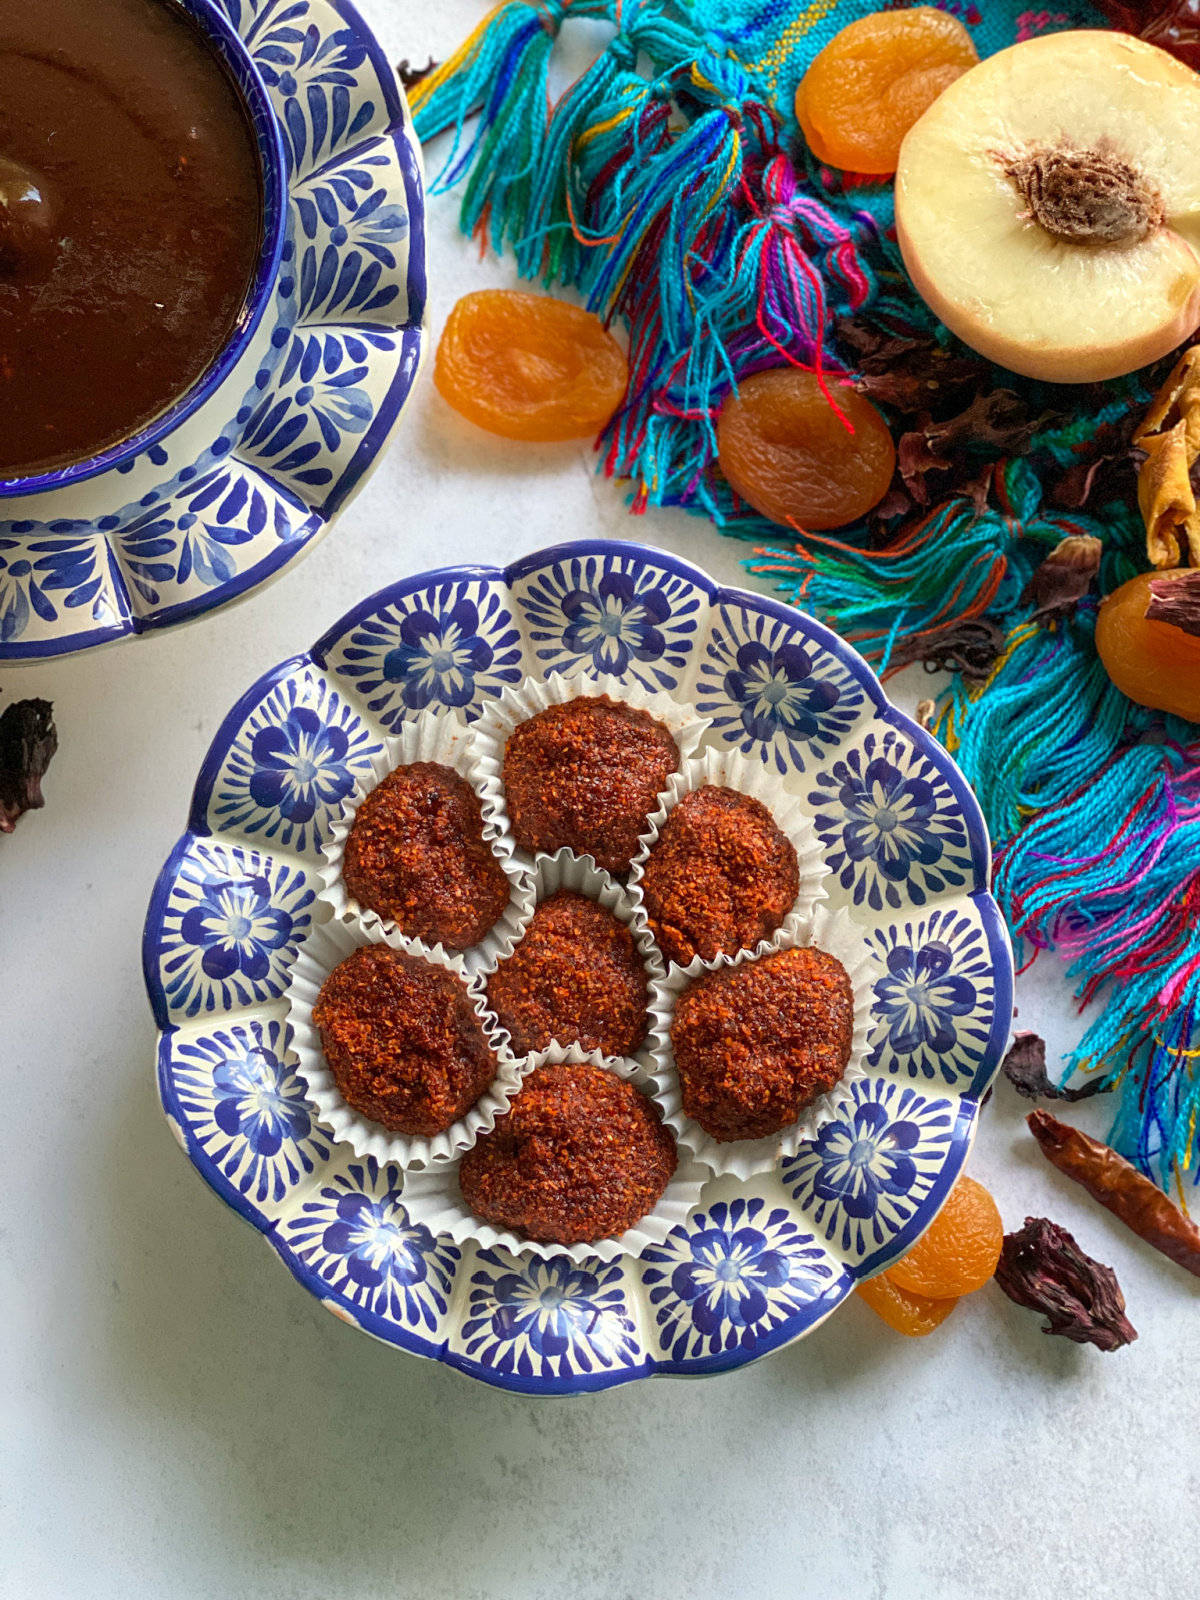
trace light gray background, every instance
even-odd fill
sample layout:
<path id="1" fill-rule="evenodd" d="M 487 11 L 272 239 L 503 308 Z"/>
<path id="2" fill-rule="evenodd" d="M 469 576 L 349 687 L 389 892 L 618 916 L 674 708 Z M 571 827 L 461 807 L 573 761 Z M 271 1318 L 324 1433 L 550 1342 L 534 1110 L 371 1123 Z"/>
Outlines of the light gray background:
<path id="1" fill-rule="evenodd" d="M 51 666 L 0 672 L 2 699 L 37 694 L 54 700 L 62 747 L 46 782 L 47 806 L 0 843 L 0 1051 L 5 1099 L 0 1230 L 0 1594 L 24 1599 L 419 1600 L 772 1600 L 833 1593 L 855 1600 L 1120 1600 L 1194 1593 L 1200 1416 L 1195 1376 L 1198 1284 L 1134 1239 L 1041 1161 L 1006 1083 L 987 1108 L 971 1171 L 994 1191 L 1009 1229 L 1029 1214 L 1051 1214 L 1119 1273 L 1140 1342 L 1112 1357 L 1041 1335 L 1038 1320 L 988 1287 L 928 1341 L 903 1340 L 854 1299 L 809 1339 L 736 1375 L 691 1382 L 652 1380 L 589 1398 L 537 1402 L 510 1396 L 373 1342 L 325 1313 L 193 1173 L 165 1127 L 153 1089 L 153 1031 L 139 968 L 139 935 L 153 879 L 184 823 L 193 779 L 221 717 L 258 674 L 309 643 L 358 599 L 396 578 L 450 562 L 499 562 L 572 536 L 634 537 L 688 556 L 725 582 L 741 582 L 744 547 L 681 513 L 628 518 L 620 489 L 597 477 L 585 447 L 518 447 L 471 429 L 444 406 L 427 376 L 378 474 L 321 548 L 273 588 L 192 628 Z M 479 0 L 360 0 L 394 59 L 443 57 L 485 10 Z M 461 292 L 511 278 L 456 235 L 452 200 L 431 204 L 430 271 L 434 333 Z M 1079 1030 L 1059 971 L 1047 957 L 1020 987 L 1021 1020 L 1064 1049 Z M 1109 1110 L 1091 1104 L 1071 1117 L 1101 1133 Z M 925 684 L 919 671 L 899 687 L 909 707 Z"/>

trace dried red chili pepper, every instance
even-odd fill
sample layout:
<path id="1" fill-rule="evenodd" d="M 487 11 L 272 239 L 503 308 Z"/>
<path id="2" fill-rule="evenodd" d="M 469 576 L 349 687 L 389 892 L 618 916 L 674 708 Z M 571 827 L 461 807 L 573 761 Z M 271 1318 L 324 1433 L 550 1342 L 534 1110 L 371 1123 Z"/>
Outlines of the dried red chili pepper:
<path id="1" fill-rule="evenodd" d="M 19 819 L 26 811 L 43 807 L 45 803 L 41 790 L 41 780 L 57 748 L 57 733 L 52 715 L 52 702 L 38 699 L 28 699 L 9 705 L 0 717 L 0 832 L 11 833 Z"/>
<path id="2" fill-rule="evenodd" d="M 1132 1342 L 1139 1336 L 1125 1315 L 1125 1302 L 1113 1269 L 1086 1256 L 1070 1233 L 1045 1218 L 1027 1218 L 1024 1229 L 1005 1236 L 994 1279 L 1003 1292 L 1018 1305 L 1047 1315 L 1048 1323 L 1043 1333 L 1063 1336 L 1077 1343 L 1090 1343 L 1108 1353 Z"/>
<path id="3" fill-rule="evenodd" d="M 1107 1145 L 1062 1122 L 1043 1110 L 1034 1110 L 1026 1119 L 1045 1156 L 1055 1167 L 1074 1180 L 1146 1242 L 1196 1276 L 1200 1276 L 1200 1229 L 1154 1184 Z"/>

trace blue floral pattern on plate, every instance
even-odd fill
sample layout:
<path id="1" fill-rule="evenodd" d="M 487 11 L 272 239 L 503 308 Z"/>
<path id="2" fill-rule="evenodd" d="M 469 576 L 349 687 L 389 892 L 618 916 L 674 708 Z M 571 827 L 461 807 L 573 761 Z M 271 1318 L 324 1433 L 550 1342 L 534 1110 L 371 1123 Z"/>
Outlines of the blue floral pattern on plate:
<path id="1" fill-rule="evenodd" d="M 873 1029 L 870 1065 L 912 1078 L 941 1079 L 952 1085 L 972 1080 L 993 1025 L 993 968 L 982 925 L 976 918 L 957 910 L 934 910 L 928 918 L 875 930 L 871 941 L 887 970 L 874 984 Z"/>
<path id="2" fill-rule="evenodd" d="M 467 569 L 411 577 L 364 601 L 308 652 L 266 673 L 224 721 L 197 783 L 190 829 L 162 873 L 145 930 L 148 981 L 161 1028 L 160 1095 L 190 1159 L 226 1201 L 264 1232 L 291 1270 L 333 1313 L 408 1351 L 436 1358 L 497 1386 L 534 1395 L 600 1389 L 657 1372 L 701 1375 L 742 1365 L 807 1333 L 840 1305 L 855 1280 L 896 1258 L 929 1222 L 965 1161 L 984 1090 L 1005 1047 L 1012 967 L 998 911 L 986 892 L 987 848 L 979 816 L 945 752 L 886 705 L 866 666 L 817 623 L 763 597 L 737 598 L 676 557 L 628 544 L 586 543 L 530 556 L 507 570 Z M 642 687 L 658 670 L 678 678 L 677 696 L 722 695 L 726 724 L 705 736 L 716 749 L 747 741 L 795 796 L 816 795 L 824 848 L 841 873 L 830 898 L 849 906 L 877 961 L 865 1079 L 852 1085 L 852 1107 L 771 1173 L 704 1191 L 698 1211 L 636 1261 L 524 1257 L 435 1237 L 408 1219 L 398 1176 L 327 1142 L 290 1070 L 280 1031 L 291 964 L 311 927 L 313 888 L 305 868 L 384 733 L 427 710 L 476 717 L 487 699 L 527 677 L 599 662 Z M 750 697 L 752 669 L 768 660 L 781 694 Z M 817 731 L 796 731 L 811 712 Z"/>
<path id="3" fill-rule="evenodd" d="M 307 505 L 322 504 L 329 487 L 342 475 L 375 418 L 380 379 L 372 375 L 374 366 L 389 374 L 404 361 L 403 335 L 365 327 L 353 329 L 311 331 L 300 328 L 291 334 L 287 357 L 245 424 L 236 447 L 240 458 L 281 482 Z"/>
<path id="4" fill-rule="evenodd" d="M 649 693 L 676 689 L 695 646 L 704 600 L 693 584 L 646 563 L 587 555 L 542 567 L 514 591 L 542 677 L 554 673 L 628 676 Z"/>
<path id="5" fill-rule="evenodd" d="M 568 1258 L 516 1258 L 497 1248 L 476 1251 L 468 1308 L 461 1332 L 461 1348 L 470 1359 L 495 1372 L 560 1379 L 641 1365 L 644 1357 L 626 1298 L 624 1272 L 620 1263 L 605 1264 L 597 1260 L 578 1266 Z"/>
<path id="6" fill-rule="evenodd" d="M 927 751 L 889 727 L 881 734 L 871 731 L 815 777 L 815 788 L 806 796 L 815 810 L 814 823 L 834 873 L 854 904 L 879 913 L 886 906 L 896 911 L 906 904 L 922 906 L 930 899 L 969 886 L 972 870 L 967 831 L 959 799 Z"/>
<path id="7" fill-rule="evenodd" d="M 273 840 L 297 853 L 318 856 L 356 783 L 371 772 L 373 759 L 383 751 L 383 742 L 363 721 L 357 710 L 310 667 L 279 682 L 241 725 L 212 787 L 206 815 L 216 832 L 235 831 L 255 841 Z"/>
<path id="8" fill-rule="evenodd" d="M 908 1224 L 930 1192 L 947 1158 L 959 1110 L 955 1102 L 923 1096 L 913 1089 L 877 1079 L 851 1086 L 856 1106 L 852 1117 L 825 1124 L 813 1142 L 782 1164 L 783 1183 L 825 1237 L 843 1251 L 860 1257 Z"/>
<path id="9" fill-rule="evenodd" d="M 364 620 L 341 647 L 332 669 L 348 682 L 385 727 L 392 730 L 426 709 L 454 709 L 471 722 L 479 716 L 485 698 L 499 696 L 505 686 L 519 682 L 522 676 L 520 638 L 502 590 L 495 585 L 473 582 L 448 582 L 395 601 Z"/>
<path id="10" fill-rule="evenodd" d="M 785 777 L 791 771 L 804 772 L 814 759 L 823 759 L 831 746 L 840 744 L 857 721 L 875 710 L 856 675 L 835 655 L 815 642 L 796 615 L 789 621 L 755 608 L 723 605 L 710 629 L 696 693 L 697 711 L 713 718 L 713 727 L 727 744 L 736 744 L 744 755 L 756 757 Z"/>
<path id="11" fill-rule="evenodd" d="M 300 557 L 364 481 L 393 429 L 412 388 L 422 348 L 425 295 L 423 194 L 418 147 L 390 66 L 361 19 L 328 0 L 220 0 L 245 41 L 276 109 L 290 167 L 288 232 L 272 299 L 250 352 L 183 428 L 92 480 L 87 519 L 3 520 L 14 502 L 0 502 L 0 660 L 57 656 L 193 618 L 259 586 Z"/>
<path id="12" fill-rule="evenodd" d="M 243 38 L 278 109 L 291 168 L 295 172 L 307 171 L 388 124 L 389 87 L 377 78 L 367 38 L 357 29 L 345 26 L 336 9 L 322 0 L 220 0 L 222 7 Z"/>
<path id="13" fill-rule="evenodd" d="M 361 323 L 379 320 L 394 327 L 397 303 L 407 297 L 407 259 L 402 247 L 409 234 L 408 209 L 394 198 L 403 188 L 392 142 L 381 141 L 371 149 L 357 152 L 352 160 L 326 171 L 292 194 L 297 221 L 298 316 L 309 324 L 320 318 Z"/>
<path id="14" fill-rule="evenodd" d="M 685 1227 L 674 1228 L 663 1246 L 649 1246 L 643 1253 L 643 1277 L 655 1315 L 659 1345 L 675 1362 L 737 1350 L 750 1351 L 763 1339 L 828 1288 L 835 1274 L 826 1251 L 801 1229 L 785 1207 L 769 1208 L 760 1197 L 718 1203 L 690 1218 Z"/>
<path id="15" fill-rule="evenodd" d="M 105 543 L 89 530 L 77 537 L 73 530 L 88 525 L 65 522 L 50 525 L 44 537 L 24 539 L 25 524 L 9 524 L 10 534 L 5 536 L 0 526 L 0 646 L 20 638 L 34 618 L 53 625 L 72 615 L 87 617 L 100 629 L 108 629 L 125 619 L 129 612 L 113 585 Z"/>
<path id="16" fill-rule="evenodd" d="M 171 502 L 138 509 L 131 519 L 112 531 L 115 547 L 134 599 L 143 603 L 140 609 L 151 610 L 161 605 L 168 585 L 176 602 L 181 592 L 217 589 L 231 582 L 240 570 L 243 547 L 258 543 L 270 550 L 305 536 L 305 517 L 266 482 L 247 473 L 239 464 L 227 462 L 189 482 Z"/>
<path id="17" fill-rule="evenodd" d="M 287 989 L 289 968 L 311 925 L 310 909 L 316 895 L 304 872 L 286 861 L 279 862 L 255 852 L 196 841 L 179 868 L 163 917 L 158 947 L 163 996 L 172 1015 L 189 1018 L 216 1011 L 233 1011 L 254 1003 L 279 999 Z"/>
<path id="18" fill-rule="evenodd" d="M 360 1311 L 433 1333 L 447 1314 L 451 1285 L 462 1254 L 448 1239 L 436 1239 L 423 1225 L 411 1223 L 400 1199 L 399 1174 L 393 1166 L 380 1169 L 375 1160 L 351 1161 L 344 1172 L 334 1173 L 283 1227 L 283 1237 L 289 1249 L 333 1291 Z"/>
<path id="19" fill-rule="evenodd" d="M 284 1026 L 279 1020 L 250 1020 L 194 1038 L 174 1038 L 170 1071 L 179 1110 L 187 1118 L 194 1138 L 226 1180 L 258 1207 L 279 1205 L 293 1188 L 328 1162 L 333 1143 L 315 1122 L 306 1099 L 306 1088 L 284 1051 Z"/>

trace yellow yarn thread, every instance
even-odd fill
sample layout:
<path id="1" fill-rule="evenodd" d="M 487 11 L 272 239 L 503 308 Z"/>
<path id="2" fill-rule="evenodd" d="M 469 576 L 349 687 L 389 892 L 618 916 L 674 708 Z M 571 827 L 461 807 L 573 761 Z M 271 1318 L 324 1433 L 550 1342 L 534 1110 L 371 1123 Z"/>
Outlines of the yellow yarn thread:
<path id="1" fill-rule="evenodd" d="M 1038 632 L 1038 625 L 1034 623 L 1023 623 L 1013 630 L 1007 639 L 1003 650 L 994 663 L 985 682 L 967 691 L 966 697 L 972 703 L 990 688 L 995 679 L 1008 663 L 1017 648 Z M 952 700 L 931 722 L 930 729 L 948 751 L 952 755 L 957 751 L 960 741 L 956 726 L 955 705 Z"/>
<path id="2" fill-rule="evenodd" d="M 839 0 L 815 0 L 812 4 L 788 26 L 773 45 L 760 60 L 747 66 L 746 70 L 752 74 L 765 76 L 771 91 L 776 90 L 780 71 L 792 57 L 799 39 L 814 26 L 825 19 L 835 8 Z"/>
<path id="3" fill-rule="evenodd" d="M 472 55 L 477 52 L 484 36 L 499 12 L 503 10 L 507 0 L 501 0 L 486 15 L 461 45 L 439 66 L 413 87 L 408 94 L 410 108 L 415 115 L 432 93 L 462 68 Z"/>

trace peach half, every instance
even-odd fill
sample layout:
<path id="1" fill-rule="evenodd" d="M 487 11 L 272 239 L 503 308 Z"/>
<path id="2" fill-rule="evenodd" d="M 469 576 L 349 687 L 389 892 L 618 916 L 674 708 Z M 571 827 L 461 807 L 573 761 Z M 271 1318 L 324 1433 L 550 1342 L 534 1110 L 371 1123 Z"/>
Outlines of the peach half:
<path id="1" fill-rule="evenodd" d="M 1124 34 L 1099 30 L 1066 32 L 1022 42 L 985 60 L 951 84 L 908 132 L 901 147 L 896 183 L 897 234 L 905 262 L 919 292 L 941 320 L 971 348 L 1013 372 L 1052 382 L 1079 384 L 1123 375 L 1167 354 L 1193 333 L 1200 315 L 1200 77 L 1159 48 Z"/>

